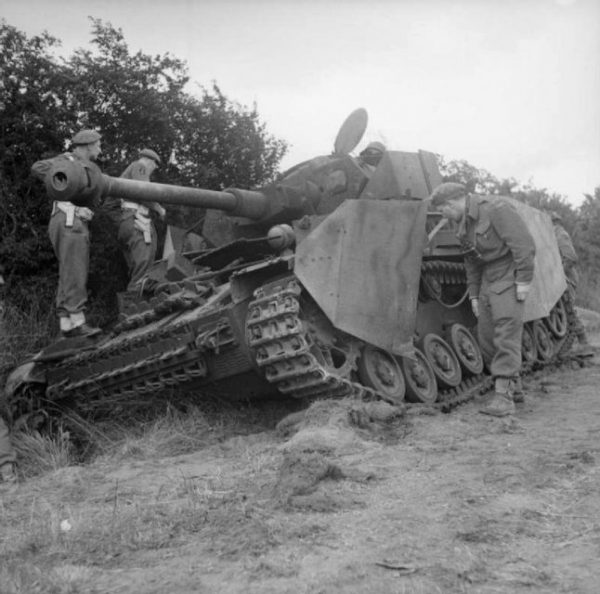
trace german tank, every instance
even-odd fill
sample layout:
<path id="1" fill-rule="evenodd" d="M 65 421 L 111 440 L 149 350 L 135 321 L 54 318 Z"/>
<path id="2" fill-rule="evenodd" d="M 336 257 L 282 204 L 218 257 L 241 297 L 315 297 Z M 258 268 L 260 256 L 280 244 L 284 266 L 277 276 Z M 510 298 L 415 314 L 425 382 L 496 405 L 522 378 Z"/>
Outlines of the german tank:
<path id="1" fill-rule="evenodd" d="M 148 274 L 145 293 L 124 299 L 119 322 L 97 340 L 72 339 L 55 342 L 9 375 L 4 397 L 13 420 L 67 404 L 87 413 L 173 388 L 204 393 L 215 391 L 233 398 L 257 398 L 273 391 L 299 398 L 351 396 L 382 399 L 397 404 L 405 400 L 428 403 L 447 408 L 469 397 L 486 383 L 484 363 L 472 331 L 476 323 L 468 304 L 462 251 L 453 231 L 429 206 L 429 194 L 442 180 L 434 153 L 387 151 L 374 169 L 351 155 L 366 130 L 367 112 L 359 108 L 348 117 L 338 133 L 332 154 L 304 162 L 283 173 L 274 183 L 255 190 L 233 189 L 214 191 L 114 178 L 101 174 L 92 180 L 73 163 L 62 164 L 48 173 L 46 187 L 54 200 L 68 200 L 83 186 L 91 193 L 118 196 L 139 202 L 154 201 L 207 208 L 202 233 L 207 246 L 199 250 L 182 252 L 180 237 L 173 231 L 166 240 L 166 253 Z M 524 334 L 524 365 L 543 364 L 570 347 L 570 303 L 564 295 L 566 286 L 549 216 L 517 202 L 537 243 L 536 274 L 526 308 L 526 330 Z"/>

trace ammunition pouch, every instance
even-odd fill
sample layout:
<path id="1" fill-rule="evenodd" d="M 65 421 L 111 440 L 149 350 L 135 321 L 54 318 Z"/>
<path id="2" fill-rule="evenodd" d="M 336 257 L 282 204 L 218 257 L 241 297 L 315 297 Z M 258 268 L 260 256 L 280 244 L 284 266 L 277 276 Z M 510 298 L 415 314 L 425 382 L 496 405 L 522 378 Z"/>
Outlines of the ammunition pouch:
<path id="1" fill-rule="evenodd" d="M 121 206 L 122 210 L 127 211 L 129 210 L 134 212 L 134 227 L 143 234 L 144 242 L 148 245 L 152 243 L 152 222 L 149 216 L 150 212 L 149 208 L 144 205 L 142 205 L 132 202 L 121 200 Z"/>
<path id="2" fill-rule="evenodd" d="M 60 201 L 53 201 L 52 215 L 59 211 L 63 212 L 66 217 L 65 226 L 71 228 L 73 225 L 75 217 L 76 217 L 85 222 L 89 222 L 93 217 L 93 211 L 86 207 L 80 207 L 70 202 Z"/>

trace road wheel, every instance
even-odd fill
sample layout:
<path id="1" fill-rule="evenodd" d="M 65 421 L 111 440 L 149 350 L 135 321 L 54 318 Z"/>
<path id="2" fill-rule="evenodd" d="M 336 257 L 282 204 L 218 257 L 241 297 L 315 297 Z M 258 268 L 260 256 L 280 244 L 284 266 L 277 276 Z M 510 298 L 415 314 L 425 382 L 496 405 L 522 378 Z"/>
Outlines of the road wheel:
<path id="1" fill-rule="evenodd" d="M 522 341 L 522 360 L 525 364 L 530 365 L 534 364 L 538 358 L 537 348 L 533 333 L 532 326 L 529 322 L 523 326 Z"/>
<path id="2" fill-rule="evenodd" d="M 566 309 L 562 297 L 554 307 L 545 321 L 551 333 L 557 338 L 562 338 L 567 334 L 568 328 L 568 321 Z"/>
<path id="3" fill-rule="evenodd" d="M 421 343 L 421 349 L 431 364 L 439 386 L 449 388 L 458 386 L 461 382 L 462 376 L 459 360 L 449 344 L 436 334 L 430 333 L 425 336 Z"/>
<path id="4" fill-rule="evenodd" d="M 405 394 L 406 386 L 403 374 L 395 358 L 383 350 L 368 345 L 364 347 L 358 365 L 358 372 L 361 383 L 375 390 L 384 396 L 386 400 L 396 404 L 403 402 Z"/>
<path id="5" fill-rule="evenodd" d="M 414 352 L 415 358 L 402 357 L 400 364 L 406 383 L 406 400 L 410 402 L 432 404 L 437 400 L 438 392 L 436 377 L 432 367 L 425 355 L 419 349 L 415 348 Z"/>
<path id="6" fill-rule="evenodd" d="M 554 354 L 554 344 L 551 335 L 547 328 L 541 320 L 537 320 L 533 322 L 532 330 L 533 328 L 533 334 L 537 350 L 537 362 L 546 363 L 550 361 Z"/>
<path id="7" fill-rule="evenodd" d="M 456 323 L 452 325 L 448 334 L 449 344 L 455 352 L 464 373 L 472 375 L 478 375 L 483 371 L 484 365 L 483 357 L 477 341 L 474 337 L 464 325 Z"/>

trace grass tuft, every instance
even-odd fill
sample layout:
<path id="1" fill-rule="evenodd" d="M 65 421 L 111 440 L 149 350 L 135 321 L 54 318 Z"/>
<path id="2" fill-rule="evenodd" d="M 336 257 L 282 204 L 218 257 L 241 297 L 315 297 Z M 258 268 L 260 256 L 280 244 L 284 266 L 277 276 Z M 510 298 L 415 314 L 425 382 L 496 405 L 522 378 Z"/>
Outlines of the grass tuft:
<path id="1" fill-rule="evenodd" d="M 70 438 L 70 434 L 62 428 L 50 435 L 44 435 L 34 431 L 20 431 L 15 435 L 13 440 L 19 463 L 19 472 L 26 477 L 34 476 L 57 470 L 76 463 L 76 450 Z"/>

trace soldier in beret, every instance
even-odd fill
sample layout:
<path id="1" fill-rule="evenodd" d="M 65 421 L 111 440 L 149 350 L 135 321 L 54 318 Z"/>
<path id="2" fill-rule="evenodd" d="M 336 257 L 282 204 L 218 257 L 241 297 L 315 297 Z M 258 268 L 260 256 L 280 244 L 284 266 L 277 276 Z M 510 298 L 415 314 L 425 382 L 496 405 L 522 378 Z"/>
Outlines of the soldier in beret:
<path id="1" fill-rule="evenodd" d="M 147 206 L 115 197 L 109 197 L 105 202 L 105 206 L 118 228 L 118 239 L 129 269 L 129 281 L 127 291 L 135 291 L 139 289 L 141 280 L 155 259 L 157 247 L 157 236 L 156 229 L 150 217 L 150 211 L 156 212 L 160 218 L 165 218 L 166 210 L 159 204 L 154 202 Z M 161 160 L 158 154 L 151 149 L 145 148 L 140 151 L 138 159 L 129 165 L 121 175 L 122 178 L 144 181 L 150 181 L 151 174 L 161 165 Z"/>
<path id="2" fill-rule="evenodd" d="M 512 204 L 503 197 L 468 194 L 465 185 L 449 182 L 437 187 L 431 195 L 431 202 L 445 217 L 458 223 L 458 236 L 465 249 L 465 262 L 468 289 L 473 312 L 478 319 L 478 339 L 484 357 L 494 379 L 494 395 L 479 412 L 495 416 L 504 416 L 515 413 L 514 401 L 522 401 L 522 391 L 514 392 L 514 387 L 520 385 L 521 349 L 523 325 L 524 302 L 528 294 L 533 277 L 535 249 L 534 241 L 524 221 Z"/>
<path id="3" fill-rule="evenodd" d="M 56 302 L 56 307 L 59 318 L 60 331 L 65 338 L 84 336 L 92 336 L 99 333 L 100 329 L 87 325 L 85 314 L 87 302 L 87 282 L 89 266 L 89 232 L 88 225 L 93 216 L 93 209 L 96 205 L 93 197 L 83 197 L 81 201 L 73 197 L 78 204 L 85 203 L 85 206 L 77 206 L 71 202 L 54 200 L 48 229 L 51 242 L 59 264 L 59 278 Z M 101 153 L 101 136 L 96 130 L 86 129 L 75 134 L 71 141 L 72 150 L 51 159 L 37 161 L 31 169 L 33 175 L 43 181 L 55 162 L 60 159 L 77 160 L 87 169 L 101 172 L 94 162 Z"/>

